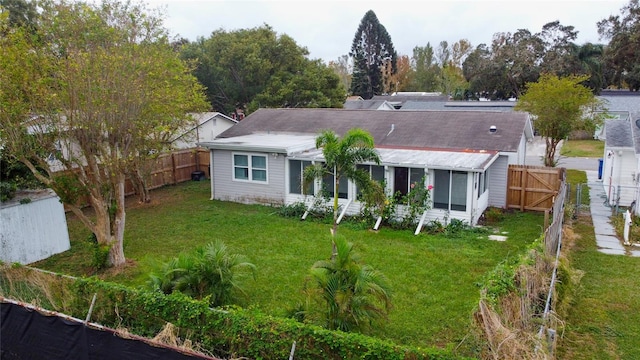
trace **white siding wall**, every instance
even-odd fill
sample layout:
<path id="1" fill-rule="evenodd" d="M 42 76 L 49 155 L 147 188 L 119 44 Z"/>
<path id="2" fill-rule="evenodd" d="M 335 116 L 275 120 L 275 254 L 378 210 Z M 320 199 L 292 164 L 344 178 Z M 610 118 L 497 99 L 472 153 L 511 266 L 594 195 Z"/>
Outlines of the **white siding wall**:
<path id="1" fill-rule="evenodd" d="M 635 200 L 636 194 L 636 185 L 634 182 L 634 175 L 637 171 L 637 160 L 634 153 L 631 149 L 627 150 L 616 150 L 611 150 L 612 154 L 609 158 L 605 156 L 603 167 L 603 184 L 605 192 L 613 204 L 618 191 L 620 191 L 619 197 L 620 199 L 619 205 L 624 206 L 629 206 Z"/>
<path id="2" fill-rule="evenodd" d="M 506 208 L 507 179 L 508 173 L 509 157 L 501 154 L 489 168 L 489 191 L 488 206 L 492 206 L 502 208 Z"/>
<path id="3" fill-rule="evenodd" d="M 517 159 L 517 163 L 514 163 L 521 165 L 525 164 L 526 155 L 527 147 L 527 141 L 526 137 L 523 132 L 519 146 Z"/>
<path id="4" fill-rule="evenodd" d="M 257 204 L 280 205 L 284 203 L 285 199 L 285 156 L 280 153 L 277 157 L 270 154 L 259 154 L 267 156 L 267 164 L 268 168 L 267 172 L 268 180 L 266 184 L 256 182 L 234 181 L 233 176 L 233 168 L 232 155 L 234 152 L 221 150 L 213 150 L 213 177 L 214 189 L 213 198 L 218 200 L 231 201 L 250 204 Z M 242 152 L 235 152 L 238 154 L 245 154 Z"/>
<path id="5" fill-rule="evenodd" d="M 68 231 L 64 209 L 58 197 L 54 195 L 50 195 L 27 204 L 14 203 L 0 208 L 0 260 L 9 263 L 17 262 L 27 264 L 41 260 L 58 253 L 68 250 L 70 246 Z"/>

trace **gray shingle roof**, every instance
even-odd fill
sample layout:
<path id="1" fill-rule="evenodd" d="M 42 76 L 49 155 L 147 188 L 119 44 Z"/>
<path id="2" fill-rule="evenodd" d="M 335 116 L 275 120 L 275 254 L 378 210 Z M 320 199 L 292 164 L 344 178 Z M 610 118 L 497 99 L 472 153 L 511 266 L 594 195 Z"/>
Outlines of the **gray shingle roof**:
<path id="1" fill-rule="evenodd" d="M 522 135 L 530 126 L 528 114 L 520 112 L 461 111 L 381 111 L 330 109 L 259 109 L 234 126 L 219 135 L 219 139 L 261 133 L 316 134 L 328 129 L 332 130 L 341 136 L 350 129 L 357 127 L 367 130 L 374 138 L 377 148 L 429 149 L 442 149 L 464 151 L 492 150 L 513 152 L 517 151 Z M 491 126 L 497 126 L 497 131 L 493 134 L 489 130 Z"/>
<path id="2" fill-rule="evenodd" d="M 632 135 L 630 126 L 630 122 L 626 120 L 605 120 L 606 145 L 612 147 L 634 147 L 634 140 Z"/>

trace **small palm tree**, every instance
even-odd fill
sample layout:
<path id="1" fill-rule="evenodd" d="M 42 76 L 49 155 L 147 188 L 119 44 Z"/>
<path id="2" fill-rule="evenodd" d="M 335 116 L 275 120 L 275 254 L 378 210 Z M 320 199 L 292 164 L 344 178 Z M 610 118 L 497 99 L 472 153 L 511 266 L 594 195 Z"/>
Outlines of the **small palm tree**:
<path id="1" fill-rule="evenodd" d="M 304 176 L 305 189 L 314 180 L 321 179 L 326 175 L 334 176 L 333 207 L 333 224 L 331 232 L 334 237 L 337 233 L 338 203 L 339 196 L 338 191 L 340 181 L 350 179 L 356 183 L 359 188 L 364 189 L 372 188 L 374 182 L 367 172 L 358 169 L 356 165 L 368 162 L 373 162 L 380 165 L 380 158 L 374 147 L 374 139 L 367 131 L 357 128 L 353 128 L 346 133 L 341 140 L 332 130 L 324 130 L 316 139 L 316 148 L 322 148 L 325 163 L 318 163 L 305 169 Z M 332 259 L 336 256 L 336 246 L 334 241 Z"/>
<path id="2" fill-rule="evenodd" d="M 337 257 L 329 261 L 319 261 L 314 264 L 307 279 L 305 291 L 307 298 L 305 313 L 311 320 L 316 316 L 328 329 L 346 331 L 363 330 L 371 326 L 374 320 L 386 318 L 391 306 L 391 291 L 384 274 L 358 261 L 357 255 L 353 253 L 353 245 L 341 237 L 335 237 L 334 242 L 337 246 Z"/>
<path id="3" fill-rule="evenodd" d="M 242 291 L 239 281 L 245 274 L 241 271 L 247 269 L 255 273 L 255 265 L 249 262 L 245 256 L 237 254 L 229 254 L 227 247 L 220 240 L 205 246 L 196 248 L 193 253 L 183 253 L 165 264 L 157 271 L 151 274 L 150 284 L 154 288 L 168 294 L 174 291 L 179 291 L 198 299 L 210 297 L 211 306 L 218 306 L 232 303 L 234 291 Z"/>

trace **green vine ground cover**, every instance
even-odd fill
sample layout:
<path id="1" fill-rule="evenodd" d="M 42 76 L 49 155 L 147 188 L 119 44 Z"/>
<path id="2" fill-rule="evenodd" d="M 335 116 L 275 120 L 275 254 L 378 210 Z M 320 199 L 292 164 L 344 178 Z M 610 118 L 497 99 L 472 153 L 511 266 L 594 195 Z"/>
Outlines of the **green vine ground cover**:
<path id="1" fill-rule="evenodd" d="M 245 254 L 257 267 L 256 278 L 244 282 L 246 293 L 239 305 L 256 309 L 268 314 L 282 316 L 302 298 L 301 290 L 306 274 L 315 261 L 329 258 L 331 251 L 328 223 L 285 218 L 278 215 L 275 208 L 209 200 L 209 182 L 188 182 L 153 191 L 151 205 L 137 206 L 134 198 L 127 211 L 127 223 L 125 235 L 125 254 L 128 259 L 127 268 L 118 271 L 108 270 L 98 274 L 101 278 L 131 286 L 144 286 L 153 265 L 216 239 L 222 240 L 232 253 Z M 487 233 L 465 232 L 454 237 L 443 234 L 414 236 L 413 231 L 384 228 L 376 232 L 356 223 L 342 223 L 338 231 L 354 244 L 354 248 L 364 262 L 382 271 L 390 281 L 394 293 L 392 310 L 388 321 L 376 328 L 370 335 L 407 345 L 422 347 L 460 346 L 473 349 L 472 314 L 479 299 L 479 283 L 487 273 L 503 260 L 520 254 L 542 231 L 543 215 L 535 213 L 511 213 L 495 226 L 501 232 L 507 232 L 507 242 L 488 241 Z M 90 234 L 72 214 L 67 218 L 72 244 L 71 250 L 36 264 L 40 268 L 78 276 L 94 275 L 91 265 L 92 252 L 88 238 Z"/>

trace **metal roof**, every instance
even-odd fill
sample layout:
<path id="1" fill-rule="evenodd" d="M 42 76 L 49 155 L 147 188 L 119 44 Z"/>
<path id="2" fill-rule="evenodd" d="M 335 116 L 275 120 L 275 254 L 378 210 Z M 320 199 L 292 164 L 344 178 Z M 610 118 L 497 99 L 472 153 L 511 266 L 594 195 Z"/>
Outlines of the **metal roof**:
<path id="1" fill-rule="evenodd" d="M 404 149 L 383 149 L 378 148 L 377 150 L 381 160 L 381 165 L 387 165 L 407 167 L 425 167 L 431 169 L 441 169 L 467 171 L 482 171 L 488 168 L 495 160 L 498 156 L 498 153 L 494 151 L 488 152 L 469 152 Z M 316 148 L 309 150 L 296 153 L 290 155 L 291 159 L 318 161 L 324 161 L 322 151 Z"/>
<path id="2" fill-rule="evenodd" d="M 231 138 L 218 138 L 212 141 L 200 143 L 197 145 L 212 149 L 242 151 L 250 151 L 276 153 L 289 154 L 313 148 L 315 148 L 315 136 L 311 135 L 281 134 L 261 133 L 239 136 Z"/>

